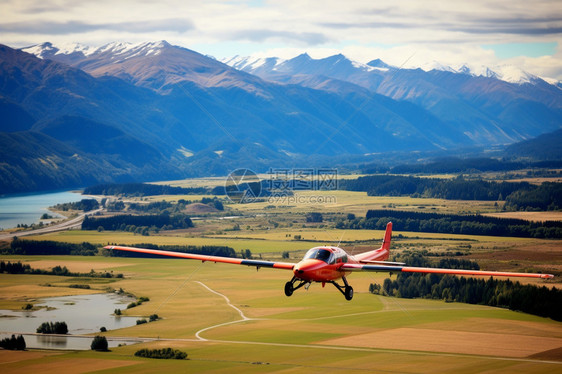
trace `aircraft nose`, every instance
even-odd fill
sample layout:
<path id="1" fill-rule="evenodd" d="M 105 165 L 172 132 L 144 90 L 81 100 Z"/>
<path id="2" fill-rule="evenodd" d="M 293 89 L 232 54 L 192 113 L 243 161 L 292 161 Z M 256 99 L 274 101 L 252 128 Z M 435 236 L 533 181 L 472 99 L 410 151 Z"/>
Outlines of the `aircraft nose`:
<path id="1" fill-rule="evenodd" d="M 295 266 L 294 270 L 294 274 L 298 277 L 299 277 L 304 274 L 307 273 L 317 270 L 323 263 L 322 261 L 313 259 L 308 259 L 300 262 Z"/>

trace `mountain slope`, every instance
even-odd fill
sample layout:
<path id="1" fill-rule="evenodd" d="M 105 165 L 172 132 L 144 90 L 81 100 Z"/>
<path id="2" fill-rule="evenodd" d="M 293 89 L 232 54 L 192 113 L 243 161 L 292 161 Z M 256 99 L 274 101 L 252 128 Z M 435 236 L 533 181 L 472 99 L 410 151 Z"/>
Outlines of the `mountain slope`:
<path id="1" fill-rule="evenodd" d="M 339 157 L 346 154 L 378 153 L 403 149 L 432 149 L 449 146 L 456 143 L 447 138 L 431 138 L 431 132 L 418 129 L 418 123 L 440 123 L 421 108 L 411 108 L 379 95 L 373 95 L 367 91 L 356 93 L 352 84 L 345 96 L 333 91 L 270 83 L 198 54 L 179 69 L 177 77 L 169 78 L 166 69 L 171 69 L 175 62 L 164 65 L 162 70 L 149 70 L 145 76 L 135 75 L 128 64 L 111 63 L 111 55 L 103 64 L 94 51 L 82 57 L 72 56 L 73 63 L 87 63 L 123 77 L 104 75 L 96 78 L 80 69 L 45 58 L 41 59 L 24 52 L 0 45 L 0 98 L 12 117 L 3 128 L 6 142 L 25 142 L 26 146 L 11 148 L 17 157 L 26 160 L 30 143 L 43 142 L 65 150 L 65 156 L 57 155 L 56 167 L 38 160 L 47 160 L 51 156 L 44 147 L 34 147 L 39 153 L 26 163 L 16 163 L 20 174 L 12 169 L 3 171 L 11 181 L 14 174 L 28 186 L 58 187 L 62 184 L 73 184 L 91 180 L 110 180 L 133 179 L 142 180 L 176 178 L 191 175 L 226 174 L 236 167 L 250 167 L 265 171 L 274 165 L 299 164 L 298 160 L 308 156 Z M 179 54 L 191 56 L 196 53 L 162 44 L 163 52 L 129 57 L 126 61 L 137 61 L 133 66 L 157 66 L 152 57 Z M 76 160 L 69 157 L 76 154 L 82 162 L 85 174 L 90 169 L 90 179 L 76 171 Z M 43 183 L 32 180 L 51 173 L 55 180 Z M 158 76 L 165 77 L 152 87 L 147 82 L 156 83 Z M 216 72 L 220 75 L 214 80 L 207 79 Z M 64 175 L 81 175 L 73 179 Z M 230 82 L 220 80 L 227 75 Z M 38 171 L 42 164 L 46 170 Z M 18 136 L 8 134 L 17 131 Z M 105 173 L 97 173 L 105 167 Z M 180 73 L 187 69 L 189 74 Z"/>
<path id="2" fill-rule="evenodd" d="M 334 80 L 350 83 L 399 101 L 408 101 L 424 108 L 444 123 L 466 135 L 475 144 L 488 144 L 509 143 L 533 137 L 545 132 L 554 130 L 562 126 L 562 90 L 536 77 L 527 75 L 520 85 L 497 79 L 498 74 L 488 72 L 489 77 L 475 75 L 466 67 L 459 72 L 451 69 L 424 71 L 420 69 L 401 69 L 390 66 L 379 60 L 374 60 L 366 65 L 353 62 L 341 55 L 337 55 L 322 59 L 314 59 L 304 54 L 289 60 L 271 58 L 258 60 L 252 59 L 237 58 L 226 61 L 233 66 L 268 80 L 284 83 L 296 83 L 316 88 L 329 87 L 333 92 L 337 91 Z"/>
<path id="3" fill-rule="evenodd" d="M 138 86 L 148 87 L 165 96 L 159 101 L 166 107 L 166 113 L 171 113 L 181 122 L 190 117 L 191 121 L 183 126 L 194 134 L 194 144 L 181 146 L 194 150 L 204 149 L 212 144 L 200 138 L 209 139 L 218 133 L 219 137 L 260 143 L 280 152 L 305 153 L 312 151 L 323 154 L 330 154 L 334 152 L 363 153 L 401 149 L 416 145 L 421 149 L 450 146 L 455 143 L 445 138 L 437 139 L 427 139 L 427 129 L 419 129 L 419 123 L 411 123 L 414 117 L 404 118 L 399 107 L 387 108 L 389 100 L 377 95 L 373 98 L 370 93 L 359 95 L 352 94 L 360 87 L 348 84 L 348 96 L 342 98 L 341 92 L 323 87 L 307 87 L 315 90 L 305 89 L 300 85 L 285 86 L 270 83 L 184 48 L 172 46 L 165 42 L 134 45 L 113 43 L 89 52 L 80 59 L 74 59 L 73 65 L 96 75 L 113 75 Z M 50 53 L 52 57 L 64 60 L 66 55 Z M 182 139 L 180 134 L 174 139 Z M 257 131 L 251 130 L 256 125 Z M 35 50 L 38 55 L 44 55 Z"/>
<path id="4" fill-rule="evenodd" d="M 35 55 L 0 45 L 0 113 L 6 113 L 0 131 L 4 144 L 10 144 L 11 154 L 1 153 L 0 180 L 7 181 L 0 188 L 18 189 L 82 184 L 90 181 L 175 179 L 189 176 L 224 175 L 236 168 L 251 168 L 259 172 L 273 167 L 306 166 L 313 160 L 321 165 L 365 155 L 401 152 L 446 150 L 470 146 L 489 146 L 524 139 L 561 126 L 561 102 L 558 88 L 543 81 L 516 85 L 494 79 L 453 72 L 398 69 L 376 60 L 367 65 L 354 63 L 340 54 L 320 61 L 303 55 L 291 60 L 235 61 L 244 72 L 190 50 L 161 42 L 132 45 L 113 43 L 97 49 L 79 46 L 60 48 L 48 43 L 24 49 Z"/>
<path id="5" fill-rule="evenodd" d="M 123 43 L 111 43 L 96 49 L 76 48 L 70 51 L 66 50 L 61 50 L 49 43 L 22 49 L 40 57 L 62 62 L 80 69 L 95 77 L 106 76 L 111 76 L 119 78 L 139 86 L 145 87 L 162 92 L 166 92 L 170 85 L 174 85 L 180 82 L 192 82 L 202 87 L 215 87 L 230 88 L 237 87 L 253 93 L 264 94 L 260 87 L 260 80 L 191 50 L 171 45 L 164 41 L 135 44 Z"/>
<path id="6" fill-rule="evenodd" d="M 562 147 L 560 146 L 562 143 L 562 129 L 550 133 L 544 134 L 532 139 L 510 145 L 505 149 L 505 156 L 511 158 L 527 158 L 533 160 L 562 160 Z"/>

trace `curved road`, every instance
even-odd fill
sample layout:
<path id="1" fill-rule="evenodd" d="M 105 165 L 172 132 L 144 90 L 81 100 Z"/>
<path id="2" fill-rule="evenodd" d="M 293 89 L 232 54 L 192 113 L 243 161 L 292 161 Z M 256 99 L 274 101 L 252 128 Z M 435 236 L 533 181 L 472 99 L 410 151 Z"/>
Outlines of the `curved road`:
<path id="1" fill-rule="evenodd" d="M 4 233 L 0 234 L 0 241 L 11 240 L 15 237 L 20 237 L 32 235 L 38 235 L 60 231 L 70 230 L 71 229 L 80 228 L 85 216 L 93 214 L 102 211 L 102 207 L 101 209 L 93 210 L 88 212 L 82 213 L 76 217 L 66 221 L 60 223 L 47 226 L 38 229 L 23 231 L 19 231 L 11 233 L 6 234 Z"/>

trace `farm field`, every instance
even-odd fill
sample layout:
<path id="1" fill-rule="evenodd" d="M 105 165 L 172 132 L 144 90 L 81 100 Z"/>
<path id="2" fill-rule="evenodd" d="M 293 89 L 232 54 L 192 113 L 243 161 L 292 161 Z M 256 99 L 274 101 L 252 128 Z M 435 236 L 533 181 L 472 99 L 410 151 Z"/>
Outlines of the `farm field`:
<path id="1" fill-rule="evenodd" d="M 231 266 L 171 259 L 99 258 L 46 256 L 30 257 L 8 256 L 9 261 L 23 260 L 33 267 L 48 267 L 55 262 L 73 269 L 113 270 L 124 274 L 126 278 L 101 284 L 92 283 L 90 292 L 104 292 L 109 287 L 147 297 L 151 300 L 123 314 L 144 317 L 156 312 L 163 320 L 129 328 L 106 332 L 106 336 L 153 338 L 152 342 L 114 348 L 109 353 L 88 351 L 67 353 L 30 350 L 13 356 L 0 351 L 0 363 L 3 372 L 27 371 L 40 367 L 48 372 L 67 367 L 76 372 L 104 371 L 119 372 L 160 372 L 164 370 L 220 372 L 338 372 L 342 370 L 406 372 L 464 372 L 482 371 L 507 372 L 521 371 L 532 372 L 559 371 L 562 367 L 562 323 L 520 313 L 482 306 L 429 300 L 404 300 L 368 294 L 368 284 L 383 281 L 385 274 L 353 274 L 349 279 L 356 290 L 354 301 L 348 302 L 331 286 L 324 288 L 316 283 L 307 291 L 296 292 L 290 299 L 284 296 L 282 287 L 291 272 Z M 53 276 L 23 276 L 2 274 L 0 286 L 0 298 L 5 301 L 9 294 L 14 307 L 44 295 L 42 289 L 69 294 L 85 291 L 67 288 L 69 280 Z M 189 360 L 183 361 L 142 359 L 133 357 L 133 352 L 143 347 L 170 347 L 187 351 Z M 49 282 L 50 287 L 36 285 Z"/>
<path id="2" fill-rule="evenodd" d="M 161 320 L 103 333 L 108 338 L 145 338 L 145 343 L 111 348 L 111 352 L 30 350 L 26 352 L 0 351 L 0 367 L 4 373 L 38 370 L 42 372 L 61 372 L 160 373 L 164 371 L 225 373 L 237 372 L 328 373 L 337 372 L 462 373 L 485 372 L 562 372 L 562 323 L 539 317 L 492 307 L 419 299 L 398 299 L 368 293 L 370 283 L 382 284 L 388 273 L 354 273 L 348 278 L 356 293 L 350 303 L 331 285 L 313 284 L 309 290 L 301 289 L 289 298 L 284 295 L 283 286 L 292 276 L 291 271 L 228 265 L 177 259 L 118 258 L 99 256 L 0 256 L 3 261 L 22 261 L 34 268 L 51 269 L 55 266 L 65 266 L 72 272 L 109 272 L 123 274 L 123 278 L 83 278 L 46 275 L 18 275 L 0 274 L 0 309 L 20 310 L 24 305 L 45 297 L 107 292 L 121 289 L 138 297 L 148 297 L 150 301 L 123 311 L 123 315 L 144 318 L 157 313 Z M 467 202 L 401 197 L 368 197 L 365 193 L 344 191 L 301 192 L 303 197 L 334 196 L 336 200 L 319 203 L 260 202 L 249 204 L 225 204 L 225 212 L 200 214 L 194 228 L 164 231 L 146 236 L 129 232 L 71 230 L 24 238 L 30 240 L 50 240 L 74 243 L 89 242 L 101 246 L 110 244 L 139 245 L 150 243 L 161 245 L 230 246 L 238 252 L 250 250 L 254 258 L 297 262 L 309 248 L 320 245 L 339 245 L 352 254 L 380 246 L 383 234 L 381 230 L 337 230 L 333 220 L 351 213 L 363 218 L 368 209 L 399 209 L 446 213 L 498 213 L 494 202 Z M 562 272 L 562 241 L 490 236 L 456 235 L 394 231 L 391 253 L 424 251 L 438 260 L 442 256 L 476 260 L 484 270 Z M 138 348 L 177 348 L 188 353 L 188 360 L 153 360 L 134 357 Z M 196 200 L 206 196 L 185 195 L 130 198 L 134 202 Z M 530 279 L 522 282 L 560 288 L 561 279 L 558 275 L 553 281 Z M 323 223 L 306 223 L 305 216 L 310 211 L 323 213 Z M 68 287 L 76 283 L 90 285 L 90 290 Z M 186 182 L 185 186 L 199 186 L 202 180 Z"/>

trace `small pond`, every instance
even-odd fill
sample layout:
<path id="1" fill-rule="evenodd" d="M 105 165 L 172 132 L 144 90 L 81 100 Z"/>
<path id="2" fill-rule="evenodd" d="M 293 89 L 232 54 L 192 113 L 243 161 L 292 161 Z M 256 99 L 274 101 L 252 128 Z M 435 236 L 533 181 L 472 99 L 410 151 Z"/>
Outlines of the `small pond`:
<path id="1" fill-rule="evenodd" d="M 76 334 L 82 335 L 100 332 L 101 327 L 111 330 L 128 327 L 136 325 L 137 317 L 116 316 L 112 314 L 116 308 L 124 310 L 134 299 L 111 293 L 44 298 L 41 303 L 35 303 L 33 307 L 41 307 L 41 309 L 32 311 L 23 311 L 0 310 L 0 338 L 9 337 L 12 333 L 16 334 L 35 333 L 37 328 L 44 322 L 65 322 L 69 330 L 69 336 L 58 336 L 24 335 L 28 348 L 90 349 L 91 338 L 75 337 L 70 336 Z M 111 346 L 116 346 L 120 344 L 130 344 L 134 339 L 127 341 L 113 340 L 107 339 Z"/>

